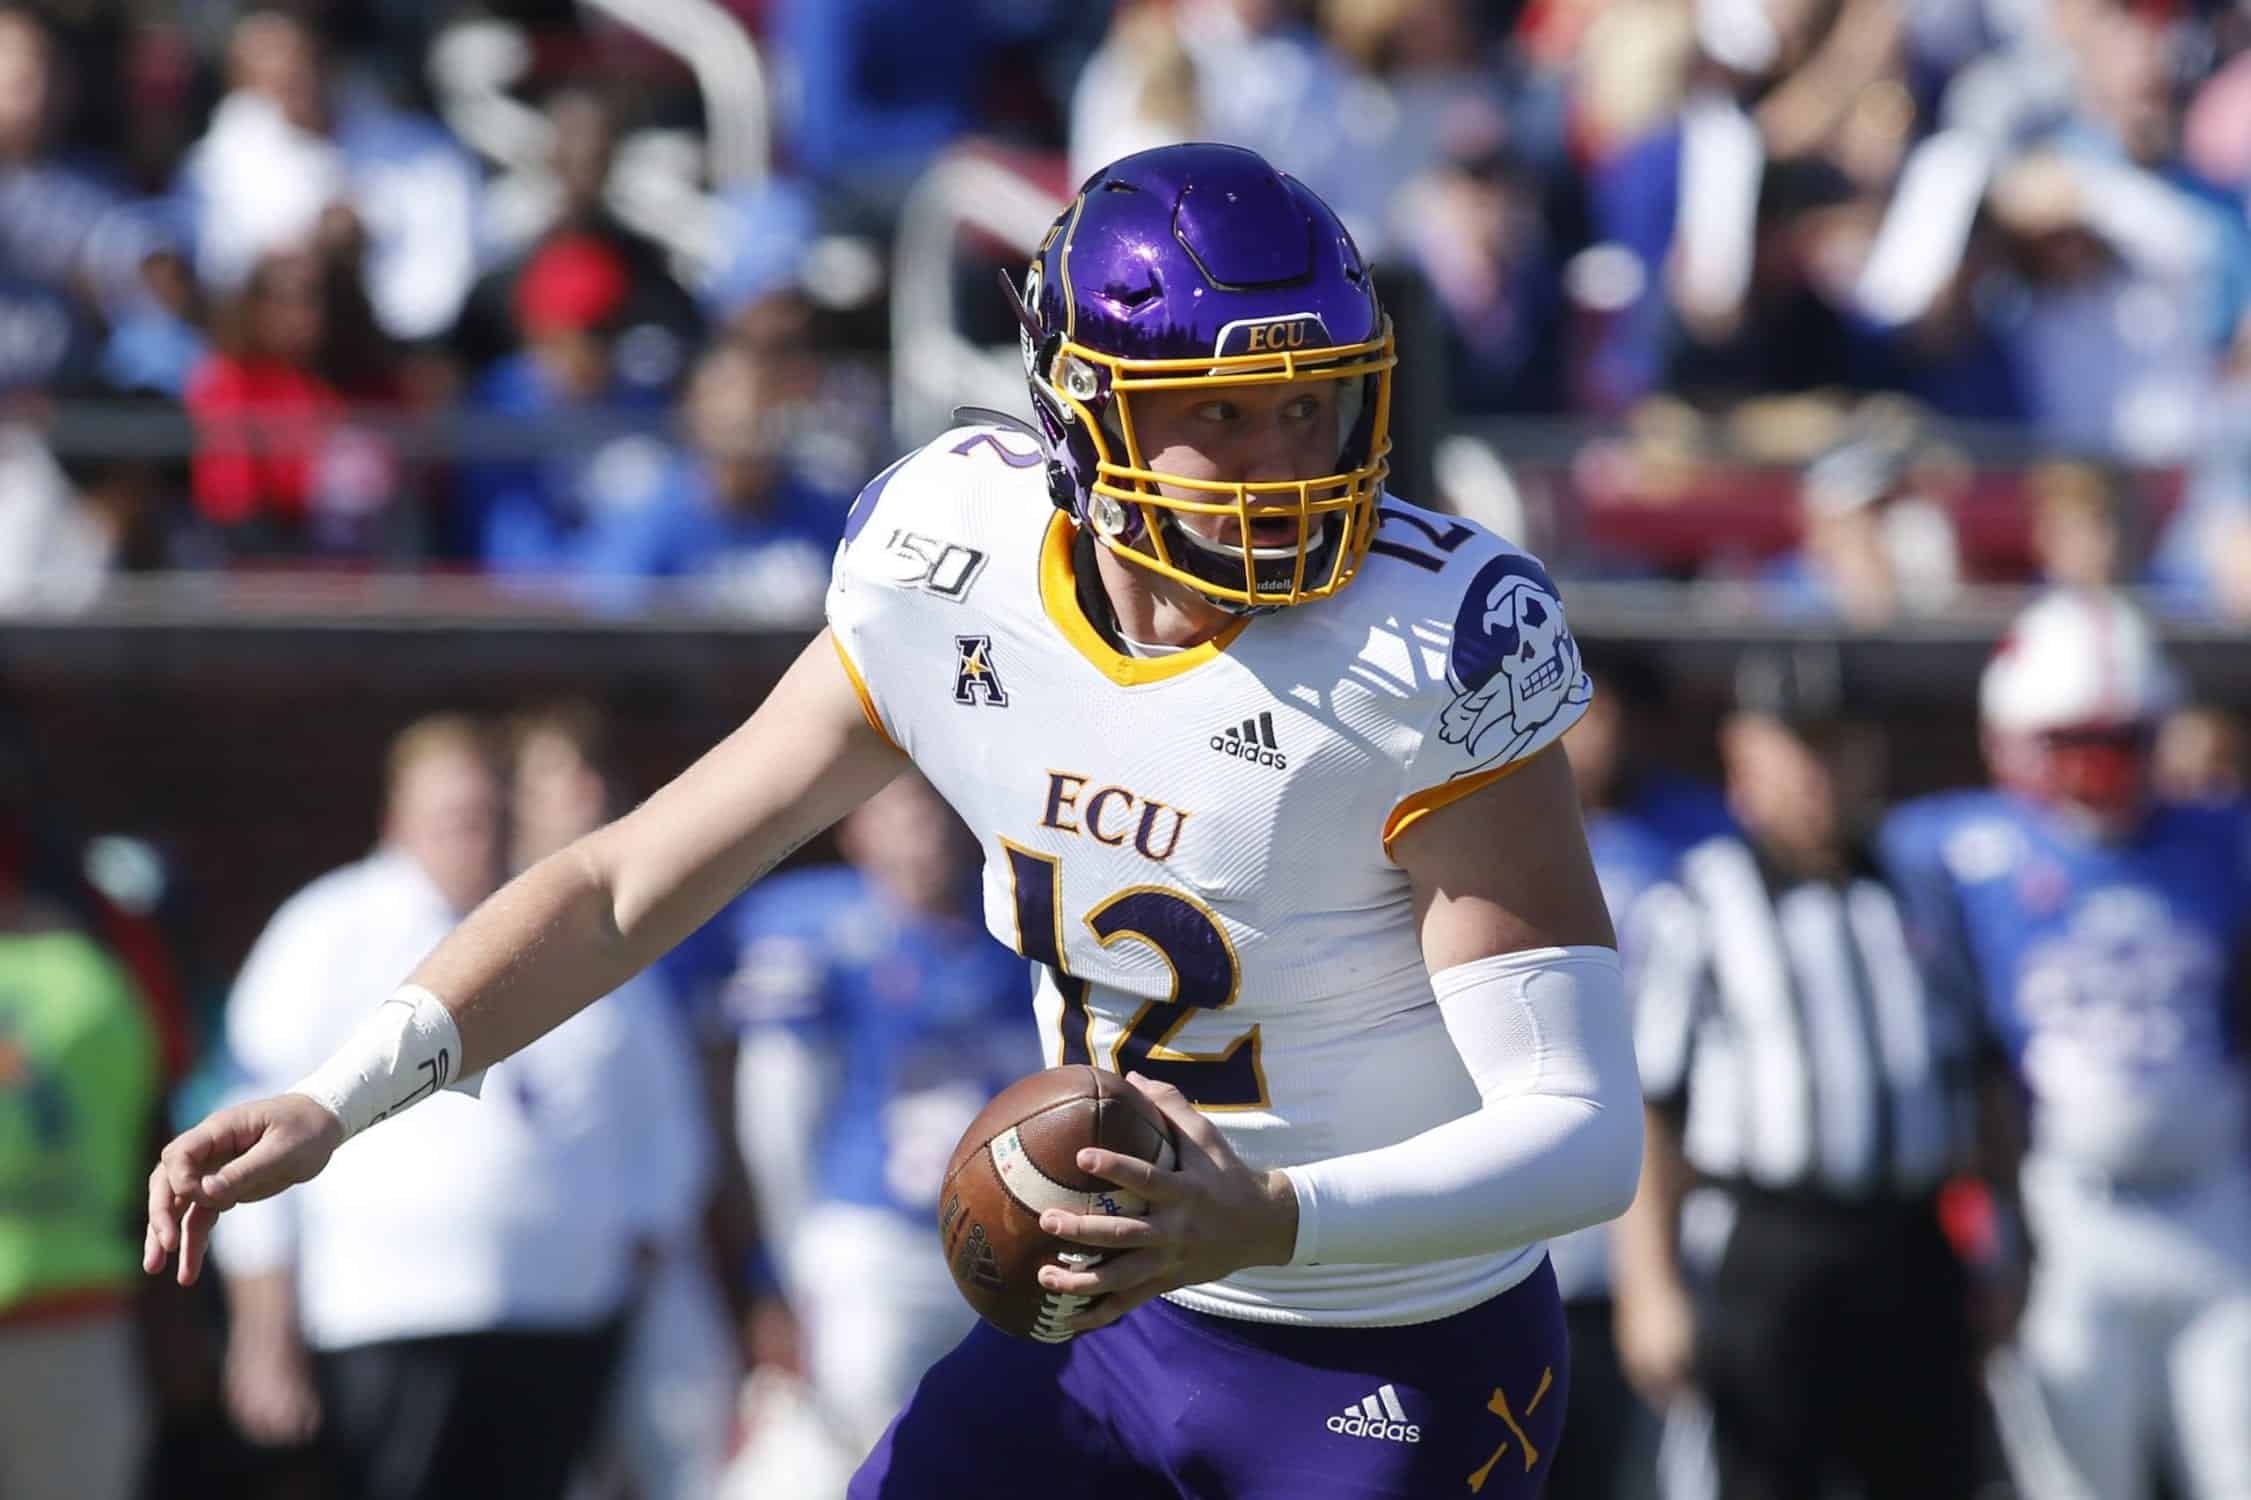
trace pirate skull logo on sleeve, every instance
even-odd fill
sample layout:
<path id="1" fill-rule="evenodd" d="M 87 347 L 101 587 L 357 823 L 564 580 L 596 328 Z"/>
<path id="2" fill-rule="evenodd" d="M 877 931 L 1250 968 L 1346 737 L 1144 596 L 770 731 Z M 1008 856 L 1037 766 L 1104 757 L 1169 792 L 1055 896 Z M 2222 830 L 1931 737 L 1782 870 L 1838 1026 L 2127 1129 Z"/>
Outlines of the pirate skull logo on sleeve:
<path id="1" fill-rule="evenodd" d="M 1439 736 L 1446 743 L 1460 745 L 1478 769 L 1515 758 L 1568 706 L 1584 703 L 1590 694 L 1578 647 L 1567 626 L 1555 587 L 1537 561 L 1512 553 L 1492 559 L 1478 572 L 1457 613 L 1445 675 L 1455 696 L 1440 716 Z"/>

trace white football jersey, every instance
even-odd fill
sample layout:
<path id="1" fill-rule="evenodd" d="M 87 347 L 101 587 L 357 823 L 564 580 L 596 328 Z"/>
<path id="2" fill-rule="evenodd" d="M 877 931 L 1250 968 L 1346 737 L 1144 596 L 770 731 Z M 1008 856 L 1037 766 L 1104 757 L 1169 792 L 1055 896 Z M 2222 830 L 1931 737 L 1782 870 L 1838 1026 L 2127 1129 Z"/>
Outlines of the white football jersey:
<path id="1" fill-rule="evenodd" d="M 1149 659 L 1120 654 L 1087 620 L 1075 587 L 1074 525 L 1051 504 L 1032 437 L 1001 427 L 962 427 L 902 460 L 872 482 L 853 508 L 828 597 L 828 620 L 874 724 L 906 752 L 982 841 L 989 929 L 1040 968 L 1035 1012 L 1048 1063 L 1084 1062 L 1170 1081 L 1209 1115 L 1253 1168 L 1267 1169 L 1386 1147 L 1469 1112 L 1481 1102 L 1443 1025 L 1420 951 L 1409 882 L 1386 846 L 1413 818 L 1482 786 L 1555 741 L 1582 711 L 1590 690 L 1552 585 L 1537 562 L 1473 524 L 1388 499 L 1362 573 L 1337 597 L 1238 622 L 1204 645 Z M 1475 1304 L 1532 1271 L 1543 1248 L 1537 1243 L 1447 1264 L 1259 1267 L 1172 1296 L 1196 1311 L 1275 1322 L 1364 1325 L 1422 1322 Z"/>

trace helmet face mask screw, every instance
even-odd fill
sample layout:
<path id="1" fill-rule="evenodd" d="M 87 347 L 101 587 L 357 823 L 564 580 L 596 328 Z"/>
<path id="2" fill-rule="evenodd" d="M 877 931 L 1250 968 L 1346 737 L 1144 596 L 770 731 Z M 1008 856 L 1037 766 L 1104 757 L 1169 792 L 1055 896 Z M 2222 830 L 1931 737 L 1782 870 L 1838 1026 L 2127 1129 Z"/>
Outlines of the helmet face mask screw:
<path id="1" fill-rule="evenodd" d="M 1091 401 L 1096 398 L 1099 390 L 1098 376 L 1092 366 L 1075 358 L 1066 358 L 1063 362 L 1063 387 L 1068 394 L 1079 401 Z"/>
<path id="2" fill-rule="evenodd" d="M 1114 497 L 1104 494 L 1093 495 L 1089 507 L 1089 516 L 1098 532 L 1105 536 L 1114 537 L 1123 532 L 1128 521 L 1124 506 Z"/>

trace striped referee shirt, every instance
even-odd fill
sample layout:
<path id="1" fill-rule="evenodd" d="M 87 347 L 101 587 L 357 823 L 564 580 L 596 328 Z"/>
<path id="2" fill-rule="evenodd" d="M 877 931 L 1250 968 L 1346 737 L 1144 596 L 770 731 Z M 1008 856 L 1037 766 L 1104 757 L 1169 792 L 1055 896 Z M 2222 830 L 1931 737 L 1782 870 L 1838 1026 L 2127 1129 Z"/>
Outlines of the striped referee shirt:
<path id="1" fill-rule="evenodd" d="M 1920 1195 L 1932 1188 L 1955 1167 L 1967 1125 L 1968 1029 L 1927 990 L 1916 968 L 1893 895 L 1870 865 L 1833 880 L 1790 880 L 1775 873 L 1738 837 L 1705 840 L 1683 857 L 1676 880 L 1650 890 L 1632 913 L 1637 1047 L 1645 1092 L 1653 1105 L 1682 1117 L 1683 1152 L 1704 1178 L 1841 1199 Z"/>

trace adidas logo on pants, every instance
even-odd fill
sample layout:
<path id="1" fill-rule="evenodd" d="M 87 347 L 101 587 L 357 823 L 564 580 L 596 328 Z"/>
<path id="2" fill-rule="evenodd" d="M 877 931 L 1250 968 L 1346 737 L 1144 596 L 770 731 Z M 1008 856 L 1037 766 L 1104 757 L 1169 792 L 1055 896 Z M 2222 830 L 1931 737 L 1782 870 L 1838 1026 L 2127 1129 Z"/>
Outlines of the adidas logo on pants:
<path id="1" fill-rule="evenodd" d="M 1420 1426 L 1406 1423 L 1406 1415 L 1393 1386 L 1387 1383 L 1355 1405 L 1326 1420 L 1328 1431 L 1344 1435 L 1418 1444 L 1421 1438 Z"/>

